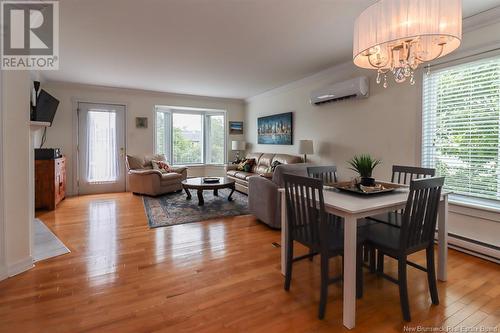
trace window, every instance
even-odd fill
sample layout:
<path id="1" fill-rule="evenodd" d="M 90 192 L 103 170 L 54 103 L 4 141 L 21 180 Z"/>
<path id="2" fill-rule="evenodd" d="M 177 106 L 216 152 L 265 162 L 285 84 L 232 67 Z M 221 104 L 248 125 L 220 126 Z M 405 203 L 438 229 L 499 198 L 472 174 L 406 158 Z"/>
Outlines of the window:
<path id="1" fill-rule="evenodd" d="M 476 198 L 496 200 L 497 205 L 500 197 L 500 57 L 496 57 L 472 62 L 436 71 L 424 77 L 423 86 L 423 118 L 422 161 L 423 166 L 436 168 L 437 174 L 446 177 L 445 188 L 459 195 Z"/>
<path id="2" fill-rule="evenodd" d="M 206 130 L 207 137 L 208 147 L 207 145 L 206 163 L 213 164 L 220 164 L 224 163 L 225 159 L 225 128 L 224 115 L 220 114 L 213 114 L 211 115 L 206 115 L 207 132 Z"/>
<path id="3" fill-rule="evenodd" d="M 155 146 L 156 153 L 165 155 L 168 161 L 175 165 L 184 164 L 225 164 L 226 148 L 225 112 L 217 110 L 196 109 L 188 108 L 180 108 L 156 106 L 156 115 Z"/>
<path id="4" fill-rule="evenodd" d="M 203 163 L 203 114 L 172 113 L 172 129 L 173 133 L 172 137 L 173 157 L 171 161 L 174 164 L 199 164 Z"/>

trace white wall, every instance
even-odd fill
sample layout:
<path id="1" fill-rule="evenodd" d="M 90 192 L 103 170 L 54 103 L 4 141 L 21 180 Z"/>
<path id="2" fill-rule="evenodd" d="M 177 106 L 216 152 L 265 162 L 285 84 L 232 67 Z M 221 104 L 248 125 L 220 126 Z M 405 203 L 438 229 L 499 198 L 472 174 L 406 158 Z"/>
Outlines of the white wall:
<path id="1" fill-rule="evenodd" d="M 245 119 L 246 133 L 246 141 L 250 143 L 252 151 L 297 154 L 299 139 L 310 139 L 314 141 L 315 154 L 307 156 L 314 164 L 334 164 L 338 166 L 341 178 L 348 179 L 355 174 L 347 168 L 346 161 L 356 154 L 369 153 L 383 160 L 383 164 L 375 170 L 374 176 L 383 179 L 389 178 L 392 164 L 420 165 L 421 127 L 422 71 L 418 73 L 416 86 L 410 86 L 409 83 L 396 84 L 389 75 L 389 87 L 385 89 L 375 83 L 375 72 L 356 68 L 351 61 L 294 82 L 248 99 Z M 314 106 L 309 103 L 309 94 L 312 90 L 360 75 L 370 76 L 370 98 L 360 100 L 350 100 L 318 106 Z M 498 223 L 500 214 L 494 214 L 487 219 L 468 216 L 459 213 L 452 207 L 450 215 L 450 232 L 500 246 L 500 223 Z M 294 112 L 294 146 L 261 145 L 257 144 L 257 117 L 290 111 Z M 462 47 L 455 57 L 468 54 L 472 50 L 478 51 L 487 48 L 496 48 L 500 43 L 500 22 L 470 30 L 464 34 Z"/>
<path id="2" fill-rule="evenodd" d="M 418 155 L 419 145 L 416 125 L 420 122 L 419 115 L 413 106 L 421 104 L 417 91 L 421 86 L 398 85 L 392 84 L 391 88 L 385 89 L 376 85 L 374 77 L 370 76 L 370 97 L 366 99 L 345 101 L 313 107 L 309 102 L 309 94 L 311 90 L 322 87 L 330 83 L 340 81 L 360 75 L 370 75 L 371 73 L 358 69 L 349 63 L 335 67 L 316 78 L 302 82 L 296 87 L 280 91 L 272 92 L 250 99 L 247 106 L 246 124 L 247 130 L 246 137 L 253 151 L 274 152 L 297 154 L 299 139 L 313 139 L 315 153 L 308 156 L 309 161 L 316 164 L 337 164 L 339 171 L 345 178 L 354 174 L 348 170 L 345 162 L 355 154 L 366 152 L 383 159 L 384 165 L 389 166 L 396 163 L 414 164 Z M 263 115 L 293 111 L 294 133 L 294 145 L 289 146 L 267 145 L 257 145 L 257 118 Z M 381 167 L 375 170 L 375 177 L 388 177 L 390 169 Z"/>
<path id="3" fill-rule="evenodd" d="M 31 224 L 29 174 L 30 140 L 29 114 L 30 92 L 30 73 L 26 71 L 3 71 L 2 76 L 2 120 L 1 124 L 2 164 L 1 174 L 3 190 L 3 196 L 2 200 L 4 225 L 5 257 L 7 271 L 8 275 L 14 275 L 32 267 L 31 248 Z"/>
<path id="4" fill-rule="evenodd" d="M 3 162 L 3 136 L 0 132 L 0 281 L 8 276 L 5 255 L 5 225 L 4 202 L 3 203 L 4 197 L 3 190 L 4 192 L 3 181 L 3 169 L 4 171 Z M 3 71 L 0 70 L 0 128 L 2 128 L 2 134 L 3 132 Z"/>
<path id="5" fill-rule="evenodd" d="M 46 147 L 60 147 L 67 158 L 67 167 L 68 179 L 67 190 L 69 195 L 74 194 L 74 187 L 71 181 L 75 171 L 75 156 L 73 156 L 73 146 L 78 138 L 74 126 L 76 117 L 75 102 L 77 101 L 126 104 L 127 108 L 126 123 L 126 137 L 127 153 L 140 155 L 151 154 L 154 149 L 154 136 L 153 132 L 154 120 L 154 105 L 162 105 L 222 109 L 227 111 L 226 121 L 240 121 L 244 119 L 244 102 L 240 100 L 205 97 L 154 92 L 126 89 L 64 83 L 60 82 L 46 82 L 42 87 L 61 101 L 52 127 L 48 129 Z M 148 129 L 135 129 L 135 117 L 148 117 Z M 228 156 L 232 159 L 231 144 L 231 140 L 242 139 L 241 135 L 235 136 L 231 134 L 228 138 Z M 192 168 L 190 175 L 196 175 L 200 172 L 204 174 L 209 171 Z"/>

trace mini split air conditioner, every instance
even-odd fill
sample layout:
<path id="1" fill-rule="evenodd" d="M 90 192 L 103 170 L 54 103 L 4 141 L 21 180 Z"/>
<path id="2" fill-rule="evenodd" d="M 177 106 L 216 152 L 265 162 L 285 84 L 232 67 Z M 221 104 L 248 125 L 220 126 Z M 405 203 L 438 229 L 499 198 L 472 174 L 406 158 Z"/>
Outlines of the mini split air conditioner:
<path id="1" fill-rule="evenodd" d="M 369 95 L 369 79 L 365 76 L 360 77 L 337 83 L 324 88 L 313 91 L 310 95 L 310 100 L 311 104 L 318 105 L 337 101 L 342 100 L 356 98 L 367 98 Z"/>

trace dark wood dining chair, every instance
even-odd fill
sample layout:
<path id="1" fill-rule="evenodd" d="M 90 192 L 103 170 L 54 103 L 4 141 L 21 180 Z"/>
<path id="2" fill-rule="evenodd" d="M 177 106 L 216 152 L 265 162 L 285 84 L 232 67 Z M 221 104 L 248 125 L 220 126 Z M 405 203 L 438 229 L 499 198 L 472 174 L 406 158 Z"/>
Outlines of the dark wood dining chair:
<path id="1" fill-rule="evenodd" d="M 313 166 L 307 167 L 307 172 L 308 176 L 314 178 L 322 180 L 324 184 L 331 184 L 337 182 L 337 168 L 334 164 L 329 166 Z M 343 218 L 339 217 L 332 214 L 327 214 L 327 218 L 330 223 L 341 224 L 343 223 Z M 363 258 L 366 262 L 370 257 L 370 252 L 368 247 L 363 247 Z M 363 227 L 373 222 L 367 220 L 364 222 L 359 220 L 358 227 Z M 312 257 L 309 258 L 312 260 Z"/>
<path id="2" fill-rule="evenodd" d="M 408 185 L 412 179 L 417 179 L 431 177 L 435 177 L 435 169 L 431 168 L 417 167 L 413 166 L 409 166 L 393 165 L 392 170 L 392 175 L 391 182 L 400 184 L 404 184 Z"/>
<path id="3" fill-rule="evenodd" d="M 320 254 L 321 279 L 320 298 L 318 317 L 323 320 L 325 313 L 328 294 L 328 285 L 341 280 L 341 276 L 329 277 L 329 259 L 338 256 L 343 256 L 343 230 L 341 224 L 329 222 L 325 209 L 323 191 L 323 180 L 287 174 L 283 174 L 287 212 L 286 249 L 286 269 L 284 289 L 289 291 L 292 277 L 292 264 L 299 260 L 311 257 Z M 362 297 L 362 282 L 361 251 L 357 251 L 358 256 L 357 265 L 357 296 Z M 310 249 L 310 253 L 294 258 L 294 242 L 297 242 Z M 363 237 L 358 237 L 360 246 L 363 241 Z"/>
<path id="4" fill-rule="evenodd" d="M 427 168 L 410 166 L 393 165 L 392 169 L 392 173 L 391 182 L 401 184 L 408 185 L 411 180 L 431 177 L 435 177 L 435 169 L 431 168 Z M 394 211 L 392 212 L 384 213 L 369 217 L 368 219 L 374 221 L 391 225 L 391 226 L 400 227 L 402 222 L 402 217 L 401 212 Z"/>
<path id="5" fill-rule="evenodd" d="M 307 167 L 307 172 L 308 176 L 314 178 L 323 180 L 324 184 L 329 184 L 337 182 L 337 167 L 333 165 L 331 166 L 315 166 Z"/>
<path id="6" fill-rule="evenodd" d="M 435 169 L 411 166 L 393 165 L 392 170 L 391 182 L 401 184 L 408 185 L 412 180 L 431 177 L 435 177 Z M 400 229 L 402 222 L 402 211 L 392 211 L 390 212 L 384 213 L 368 217 L 367 220 L 377 223 L 383 223 Z M 378 270 L 383 270 L 384 261 L 383 260 L 383 255 L 379 253 L 377 255 L 376 250 L 372 250 L 364 250 L 369 252 L 369 256 L 370 268 L 373 273 L 376 266 Z"/>
<path id="7" fill-rule="evenodd" d="M 410 182 L 409 196 L 402 217 L 402 223 L 400 228 L 395 228 L 390 225 L 381 223 L 370 225 L 366 234 L 366 242 L 372 248 L 377 250 L 382 259 L 385 255 L 398 260 L 398 279 L 394 278 L 384 273 L 383 265 L 378 267 L 377 273 L 390 281 L 398 284 L 400 297 L 401 308 L 404 320 L 411 321 L 408 297 L 407 274 L 407 264 L 427 272 L 428 282 L 432 303 L 438 305 L 439 301 L 436 281 L 434 257 L 434 236 L 442 187 L 444 183 L 444 177 L 415 179 Z M 407 260 L 407 256 L 422 250 L 426 250 L 426 268 Z"/>

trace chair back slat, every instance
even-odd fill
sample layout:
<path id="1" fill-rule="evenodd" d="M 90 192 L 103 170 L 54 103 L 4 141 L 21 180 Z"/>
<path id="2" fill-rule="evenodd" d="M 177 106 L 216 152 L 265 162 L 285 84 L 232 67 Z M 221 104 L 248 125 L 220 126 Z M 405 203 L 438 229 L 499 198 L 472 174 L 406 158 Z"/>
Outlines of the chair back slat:
<path id="1" fill-rule="evenodd" d="M 440 199 L 442 187 L 444 183 L 444 177 L 434 177 L 430 178 L 425 178 L 415 179 L 410 182 L 410 188 L 407 203 L 403 215 L 403 219 L 401 227 L 400 248 L 404 251 L 419 248 L 424 248 L 430 245 L 434 240 L 434 235 L 437 219 L 438 207 Z"/>
<path id="2" fill-rule="evenodd" d="M 391 182 L 400 184 L 404 184 L 408 185 L 413 179 L 417 179 L 431 177 L 435 177 L 435 169 L 431 168 L 426 168 L 410 166 L 393 165 L 392 170 L 392 175 Z"/>
<path id="3" fill-rule="evenodd" d="M 288 174 L 283 174 L 287 212 L 287 236 L 289 241 L 294 240 L 308 245 L 319 250 L 321 243 L 320 236 L 327 233 L 320 231 L 327 225 L 323 194 L 323 180 L 305 177 Z"/>
<path id="4" fill-rule="evenodd" d="M 335 166 L 314 166 L 310 167 L 307 167 L 307 173 L 310 177 L 323 180 L 325 184 L 333 183 L 337 182 L 337 167 Z"/>

